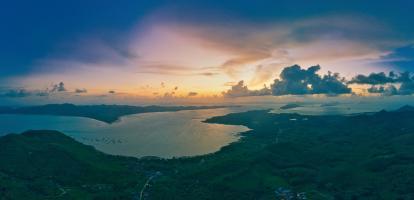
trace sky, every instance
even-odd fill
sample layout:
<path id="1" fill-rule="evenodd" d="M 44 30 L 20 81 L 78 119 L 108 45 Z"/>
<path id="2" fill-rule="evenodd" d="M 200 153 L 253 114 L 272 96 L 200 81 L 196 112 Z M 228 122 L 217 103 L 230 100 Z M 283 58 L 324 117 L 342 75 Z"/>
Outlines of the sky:
<path id="1" fill-rule="evenodd" d="M 213 99 L 217 98 L 270 95 L 310 95 L 317 94 L 336 95 L 340 94 L 355 95 L 376 93 L 382 95 L 412 95 L 414 91 L 414 78 L 404 79 L 400 72 L 414 72 L 414 27 L 412 23 L 414 2 L 401 0 L 387 1 L 252 1 L 243 0 L 175 1 L 135 1 L 75 0 L 64 2 L 50 0 L 32 1 L 17 0 L 0 3 L 0 104 L 7 102 L 20 102 L 77 101 L 81 99 L 96 102 L 118 99 L 127 99 L 133 101 L 183 99 Z M 373 78 L 368 74 L 384 72 L 386 81 L 380 83 L 358 79 L 358 75 Z M 315 72 L 305 69 L 317 65 L 321 66 Z M 324 77 L 329 71 L 341 75 Z M 390 71 L 397 72 L 395 77 L 388 76 Z M 304 69 L 293 68 L 283 69 L 296 65 Z M 286 76 L 281 77 L 284 71 Z M 293 77 L 301 74 L 299 78 Z"/>

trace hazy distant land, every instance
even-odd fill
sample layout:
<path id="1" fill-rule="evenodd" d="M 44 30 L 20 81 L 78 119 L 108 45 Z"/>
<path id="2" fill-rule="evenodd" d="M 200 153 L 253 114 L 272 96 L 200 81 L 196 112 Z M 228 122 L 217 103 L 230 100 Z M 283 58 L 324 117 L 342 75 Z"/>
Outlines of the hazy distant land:
<path id="1" fill-rule="evenodd" d="M 0 114 L 21 114 L 46 115 L 69 116 L 86 117 L 101 121 L 108 123 L 112 123 L 119 119 L 120 117 L 133 114 L 145 113 L 154 112 L 165 112 L 187 110 L 209 109 L 229 107 L 227 106 L 140 106 L 118 105 L 84 105 L 62 104 L 49 104 L 47 105 L 39 106 L 17 107 L 0 107 Z"/>
<path id="2" fill-rule="evenodd" d="M 297 103 L 289 103 L 280 107 L 281 110 L 286 110 L 296 108 L 301 107 L 303 106 Z"/>

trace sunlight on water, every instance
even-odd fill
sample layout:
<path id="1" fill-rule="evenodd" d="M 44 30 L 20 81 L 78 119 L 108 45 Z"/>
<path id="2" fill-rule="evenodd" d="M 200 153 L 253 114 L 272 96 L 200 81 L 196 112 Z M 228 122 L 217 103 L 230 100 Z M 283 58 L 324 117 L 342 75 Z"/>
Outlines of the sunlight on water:
<path id="1" fill-rule="evenodd" d="M 46 116 L 28 115 L 0 115 L 0 134 L 3 135 L 7 133 L 19 133 L 31 129 L 46 129 L 59 130 L 85 144 L 93 145 L 97 149 L 110 154 L 140 157 L 145 156 L 156 156 L 168 158 L 173 157 L 200 155 L 214 152 L 218 150 L 223 146 L 235 141 L 239 138 L 237 133 L 247 131 L 247 128 L 240 126 L 235 126 L 203 123 L 202 121 L 210 117 L 224 115 L 233 111 L 230 109 L 211 109 L 207 110 L 202 110 L 140 114 L 127 116 L 112 124 L 108 124 L 87 118 L 75 117 Z"/>
<path id="2" fill-rule="evenodd" d="M 247 131 L 247 127 L 205 123 L 201 121 L 214 116 L 221 116 L 230 113 L 261 109 L 274 109 L 270 112 L 279 113 L 286 112 L 313 115 L 326 114 L 346 114 L 378 111 L 382 109 L 392 110 L 410 102 L 408 101 L 372 101 L 372 99 L 360 99 L 356 101 L 351 101 L 338 98 L 331 98 L 330 101 L 306 101 L 298 102 L 300 107 L 284 110 L 279 107 L 287 104 L 273 101 L 256 103 L 245 103 L 240 107 L 172 112 L 150 113 L 132 115 L 123 117 L 118 121 L 112 124 L 108 124 L 91 119 L 78 117 L 45 116 L 29 115 L 0 115 L 0 135 L 11 133 L 19 133 L 31 129 L 42 129 L 59 130 L 85 144 L 92 145 L 98 149 L 109 154 L 139 157 L 146 156 L 155 156 L 167 158 L 175 157 L 200 155 L 214 152 L 226 145 L 239 139 L 238 133 Z"/>

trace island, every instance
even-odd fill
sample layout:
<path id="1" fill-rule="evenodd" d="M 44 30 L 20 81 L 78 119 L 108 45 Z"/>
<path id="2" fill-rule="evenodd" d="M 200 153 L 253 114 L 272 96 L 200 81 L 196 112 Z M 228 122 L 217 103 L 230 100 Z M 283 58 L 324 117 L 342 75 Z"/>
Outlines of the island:
<path id="1" fill-rule="evenodd" d="M 281 110 L 294 109 L 292 108 L 302 107 L 300 104 L 296 103 L 289 103 L 285 105 L 280 107 Z"/>
<path id="2" fill-rule="evenodd" d="M 340 103 L 336 101 L 332 101 L 334 102 L 329 102 L 323 103 L 319 106 L 321 107 L 332 107 L 340 105 Z"/>
<path id="3" fill-rule="evenodd" d="M 282 114 L 273 113 L 268 110 L 258 110 L 230 114 L 207 119 L 205 123 L 216 123 L 248 126 L 251 130 L 243 133 L 240 140 L 224 147 L 218 152 L 201 156 L 167 159 L 152 157 L 141 159 L 103 154 L 92 147 L 84 145 L 57 131 L 31 131 L 20 134 L 12 134 L 0 137 L 0 196 L 6 199 L 194 199 L 202 200 L 213 199 L 287 199 L 292 200 L 303 199 L 341 199 L 345 200 L 358 199 L 412 199 L 414 194 L 414 109 L 410 105 L 397 110 L 347 115 L 333 115 L 317 116 L 286 113 Z"/>
<path id="4" fill-rule="evenodd" d="M 0 114 L 19 114 L 42 115 L 72 116 L 80 117 L 84 117 L 93 119 L 108 123 L 112 123 L 116 121 L 123 116 L 142 113 L 157 112 L 167 112 L 187 110 L 212 109 L 231 107 L 229 106 L 154 106 L 140 106 L 118 105 L 79 105 L 69 104 L 51 104 L 40 106 L 14 107 L 0 107 Z"/>

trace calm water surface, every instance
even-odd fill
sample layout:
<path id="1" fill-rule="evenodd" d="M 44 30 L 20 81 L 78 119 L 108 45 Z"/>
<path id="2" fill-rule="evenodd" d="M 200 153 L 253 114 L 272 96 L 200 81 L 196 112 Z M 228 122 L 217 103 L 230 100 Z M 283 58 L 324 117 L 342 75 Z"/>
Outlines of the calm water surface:
<path id="1" fill-rule="evenodd" d="M 157 156 L 166 158 L 184 156 L 200 155 L 214 152 L 218 150 L 223 146 L 235 141 L 239 138 L 237 133 L 247 131 L 247 127 L 203 123 L 202 120 L 215 116 L 221 116 L 237 110 L 228 109 L 215 109 L 173 112 L 137 114 L 123 117 L 117 122 L 109 124 L 91 119 L 79 117 L 46 116 L 34 115 L 0 115 L 0 135 L 4 135 L 8 133 L 19 133 L 30 129 L 35 130 L 42 129 L 59 130 L 79 141 L 85 144 L 92 145 L 99 150 L 110 154 L 140 157 L 145 156 Z"/>
<path id="2" fill-rule="evenodd" d="M 122 117 L 119 121 L 109 124 L 91 119 L 79 117 L 46 116 L 32 115 L 0 115 L 0 136 L 9 133 L 20 133 L 30 129 L 34 130 L 43 129 L 58 130 L 85 144 L 92 145 L 99 150 L 111 154 L 139 157 L 146 156 L 157 156 L 167 158 L 175 157 L 200 155 L 214 152 L 226 145 L 239 139 L 238 133 L 247 131 L 247 127 L 205 123 L 201 121 L 214 116 L 221 116 L 230 113 L 259 109 L 266 109 L 271 108 L 274 113 L 287 112 L 293 112 L 303 114 L 345 114 L 378 111 L 382 109 L 392 110 L 410 102 L 379 101 L 373 102 L 368 99 L 359 101 L 347 102 L 301 102 L 302 107 L 282 111 L 278 108 L 286 103 L 271 103 L 250 104 L 239 107 L 186 111 L 138 114 Z"/>

